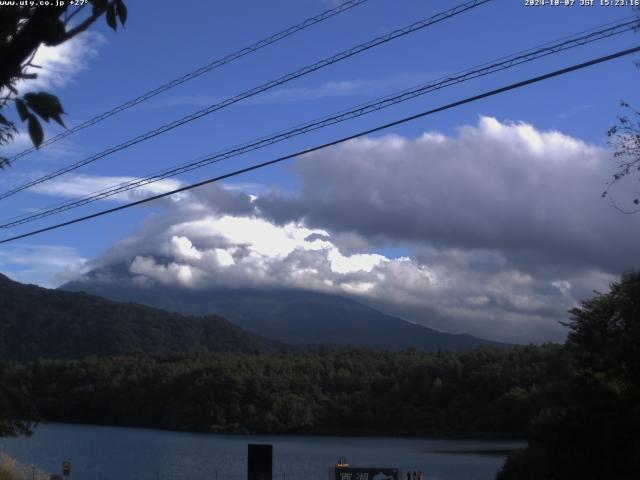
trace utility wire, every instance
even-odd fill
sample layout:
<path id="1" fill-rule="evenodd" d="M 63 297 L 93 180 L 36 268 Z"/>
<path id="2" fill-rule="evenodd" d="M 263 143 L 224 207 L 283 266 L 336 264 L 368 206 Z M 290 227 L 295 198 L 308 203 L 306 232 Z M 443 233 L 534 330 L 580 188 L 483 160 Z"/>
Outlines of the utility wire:
<path id="1" fill-rule="evenodd" d="M 41 149 L 77 132 L 91 126 L 154 97 L 159 94 L 178 86 L 222 66 L 277 42 L 314 25 L 362 4 L 370 0 L 348 0 L 331 9 L 325 11 L 304 21 L 272 35 L 257 42 L 211 62 L 134 98 L 58 134 L 46 140 L 38 147 L 33 146 L 18 153 L 8 160 L 12 162 L 37 150 Z"/>
<path id="2" fill-rule="evenodd" d="M 541 48 L 534 48 L 462 71 L 457 73 L 400 93 L 384 97 L 332 115 L 294 127 L 260 139 L 155 173 L 146 177 L 125 182 L 93 193 L 78 199 L 65 202 L 36 212 L 13 217 L 0 224 L 0 228 L 9 228 L 34 221 L 75 208 L 168 178 L 262 148 L 302 134 L 365 115 L 443 88 L 514 67 L 552 54 L 601 40 L 636 29 L 640 23 L 635 17 L 628 17 L 617 24 L 604 28 L 598 27 L 583 35 L 568 37 L 557 43 L 547 43 Z"/>
<path id="3" fill-rule="evenodd" d="M 415 32 L 470 10 L 493 0 L 472 0 L 463 4 L 384 35 L 349 49 L 271 81 L 240 94 L 212 105 L 119 144 L 92 156 L 0 194 L 0 200 L 31 187 L 77 169 L 109 155 L 154 137 L 245 99 L 259 94 L 290 81 L 351 57 L 380 45 Z"/>
<path id="4" fill-rule="evenodd" d="M 433 109 L 410 116 L 342 138 L 267 161 L 228 173 L 130 203 L 84 216 L 29 232 L 0 240 L 0 244 L 6 243 L 35 235 L 116 212 L 173 195 L 182 192 L 213 183 L 279 163 L 303 155 L 336 145 L 424 117 L 493 96 L 546 80 L 635 53 L 640 52 L 640 47 L 634 47 L 568 67 L 489 91 Z"/>

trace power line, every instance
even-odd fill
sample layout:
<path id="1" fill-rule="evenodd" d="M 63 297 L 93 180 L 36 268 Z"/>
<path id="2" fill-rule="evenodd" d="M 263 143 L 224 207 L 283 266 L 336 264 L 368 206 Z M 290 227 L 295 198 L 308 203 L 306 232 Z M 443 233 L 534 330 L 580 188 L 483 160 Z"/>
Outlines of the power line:
<path id="1" fill-rule="evenodd" d="M 0 240 L 0 244 L 6 243 L 67 226 L 116 212 L 166 197 L 253 171 L 269 166 L 303 155 L 342 143 L 424 117 L 516 89 L 569 73 L 635 53 L 640 51 L 640 47 L 634 47 L 588 61 L 515 83 L 442 106 L 410 116 L 339 139 L 283 156 L 248 167 L 159 194 L 140 200 L 53 225 L 4 239 Z"/>
<path id="2" fill-rule="evenodd" d="M 10 228 L 37 220 L 75 208 L 168 178 L 265 147 L 293 137 L 368 114 L 440 89 L 494 73 L 553 54 L 614 36 L 637 28 L 640 23 L 635 17 L 629 17 L 607 28 L 598 27 L 581 36 L 565 37 L 561 42 L 547 43 L 541 48 L 535 48 L 469 69 L 394 95 L 387 96 L 380 100 L 375 100 L 341 112 L 285 130 L 269 136 L 238 146 L 141 178 L 118 184 L 75 200 L 65 202 L 33 213 L 21 215 L 5 220 L 0 228 Z"/>
<path id="3" fill-rule="evenodd" d="M 288 74 L 218 103 L 212 105 L 119 144 L 92 156 L 0 194 L 1 200 L 26 189 L 77 169 L 119 151 L 159 135 L 221 109 L 290 81 L 351 57 L 360 53 L 403 36 L 410 34 L 487 3 L 493 0 L 472 0 L 448 10 L 371 40 Z"/>
<path id="4" fill-rule="evenodd" d="M 8 160 L 12 162 L 37 150 L 41 149 L 77 132 L 117 114 L 191 80 L 202 75 L 286 38 L 298 32 L 369 1 L 370 0 L 348 0 L 333 8 L 325 11 L 304 21 L 272 35 L 257 42 L 211 62 L 134 98 L 58 134 L 46 140 L 38 147 L 33 146 L 18 153 Z"/>

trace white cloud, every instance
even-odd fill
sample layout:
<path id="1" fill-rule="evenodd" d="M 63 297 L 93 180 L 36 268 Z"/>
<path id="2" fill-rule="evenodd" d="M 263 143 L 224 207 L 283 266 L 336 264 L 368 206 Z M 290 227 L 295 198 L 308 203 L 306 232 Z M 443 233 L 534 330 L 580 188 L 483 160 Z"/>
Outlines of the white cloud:
<path id="1" fill-rule="evenodd" d="M 72 199 L 87 196 L 123 184 L 138 180 L 136 177 L 124 176 L 104 176 L 96 175 L 77 174 L 63 176 L 34 186 L 31 191 L 39 194 Z M 105 198 L 110 201 L 134 201 L 148 196 L 167 192 L 181 187 L 184 183 L 175 179 L 164 179 L 140 187 Z"/>
<path id="2" fill-rule="evenodd" d="M 98 48 L 107 41 L 104 36 L 97 32 L 87 31 L 58 46 L 52 47 L 42 45 L 37 51 L 32 63 L 43 68 L 29 68 L 28 72 L 38 74 L 37 78 L 33 80 L 23 80 L 16 86 L 21 92 L 62 87 L 73 81 L 76 75 L 87 68 L 89 61 L 97 55 Z"/>
<path id="3" fill-rule="evenodd" d="M 151 217 L 139 232 L 113 247 L 97 264 L 111 264 L 125 262 L 130 265 L 130 273 L 146 284 L 150 280 L 165 284 L 172 284 L 200 288 L 208 286 L 245 286 L 306 288 L 338 292 L 373 292 L 378 282 L 399 275 L 405 278 L 414 278 L 416 282 L 433 280 L 425 267 L 419 267 L 406 259 L 390 259 L 375 253 L 344 253 L 333 243 L 328 232 L 318 229 L 310 229 L 296 221 L 281 226 L 253 215 L 232 215 L 216 213 L 201 197 L 190 196 L 172 204 L 167 203 L 167 215 Z"/>
<path id="4" fill-rule="evenodd" d="M 317 86 L 307 87 L 292 87 L 282 88 L 265 94 L 253 101 L 254 103 L 275 102 L 281 102 L 307 100 L 316 100 L 331 97 L 335 97 L 355 94 L 364 91 L 370 92 L 372 87 L 374 87 L 374 82 L 370 81 L 356 80 L 343 80 L 341 81 L 329 81 Z"/>
<path id="5" fill-rule="evenodd" d="M 370 272 L 376 267 L 380 266 L 380 264 L 389 260 L 381 255 L 373 254 L 355 254 L 348 256 L 343 255 L 336 247 L 329 252 L 328 256 L 331 266 L 331 270 L 338 273 L 348 273 L 361 271 Z"/>
<path id="6" fill-rule="evenodd" d="M 42 45 L 37 50 L 32 63 L 40 68 L 27 67 L 26 73 L 35 73 L 38 78 L 18 81 L 16 87 L 20 94 L 44 90 L 55 94 L 57 89 L 74 82 L 77 74 L 86 69 L 91 59 L 97 55 L 98 49 L 106 40 L 100 33 L 89 31 L 82 33 L 58 46 L 52 47 Z M 36 161 L 45 161 L 55 160 L 79 154 L 80 150 L 72 141 L 65 139 L 40 152 Z M 34 145 L 26 132 L 26 124 L 19 121 L 13 107 L 9 113 L 14 116 L 13 120 L 20 131 L 9 144 L 3 147 L 5 155 L 11 156 Z M 49 138 L 60 132 L 60 127 L 53 122 L 48 123 L 42 122 L 45 138 Z"/>
<path id="7" fill-rule="evenodd" d="M 369 95 L 384 92 L 396 92 L 401 89 L 414 87 L 419 83 L 427 80 L 427 74 L 419 74 L 401 73 L 382 77 L 363 79 L 341 80 L 330 80 L 318 85 L 279 88 L 249 100 L 246 104 L 257 104 L 279 102 L 311 101 L 328 98 L 361 95 L 365 93 Z"/>
<path id="8" fill-rule="evenodd" d="M 87 271 L 87 259 L 79 255 L 75 249 L 69 247 L 54 245 L 11 245 L 0 248 L 0 271 L 17 281 L 36 284 L 47 287 L 56 287 L 63 283 L 76 278 Z"/>

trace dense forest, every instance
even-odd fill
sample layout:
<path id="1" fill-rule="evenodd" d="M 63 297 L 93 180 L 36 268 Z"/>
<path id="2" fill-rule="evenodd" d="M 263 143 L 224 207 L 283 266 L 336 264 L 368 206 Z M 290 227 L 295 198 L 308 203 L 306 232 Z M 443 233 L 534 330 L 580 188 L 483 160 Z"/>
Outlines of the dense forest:
<path id="1" fill-rule="evenodd" d="M 554 402 L 556 384 L 566 376 L 567 354 L 557 345 L 506 349 L 484 349 L 454 353 L 426 353 L 414 350 L 401 352 L 331 349 L 283 355 L 209 354 L 177 356 L 150 356 L 92 357 L 78 360 L 44 359 L 27 363 L 0 363 L 1 382 L 20 377 L 42 420 L 158 427 L 170 429 L 213 432 L 326 433 L 376 435 L 423 435 L 524 436 L 534 413 Z"/>

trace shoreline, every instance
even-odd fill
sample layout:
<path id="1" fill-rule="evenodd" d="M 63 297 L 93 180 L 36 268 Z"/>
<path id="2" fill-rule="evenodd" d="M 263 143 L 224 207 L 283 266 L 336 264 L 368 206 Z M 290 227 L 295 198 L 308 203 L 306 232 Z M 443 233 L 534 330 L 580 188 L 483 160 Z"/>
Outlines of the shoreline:
<path id="1" fill-rule="evenodd" d="M 522 437 L 498 436 L 477 436 L 461 434 L 457 435 L 431 435 L 391 434 L 387 433 L 377 434 L 361 434 L 350 432 L 327 431 L 315 433 L 303 432 L 272 432 L 208 431 L 177 430 L 168 428 L 138 425 L 90 423 L 67 421 L 39 421 L 34 427 L 33 431 L 34 435 L 39 425 L 57 425 L 75 427 L 94 427 L 118 429 L 132 429 L 172 433 L 196 435 L 210 435 L 236 437 L 294 437 L 317 438 L 329 438 L 333 437 L 359 439 L 395 439 L 457 441 L 477 441 L 498 443 L 503 442 L 520 442 L 526 445 L 527 439 Z M 440 453 L 475 453 L 466 451 L 444 451 Z"/>

